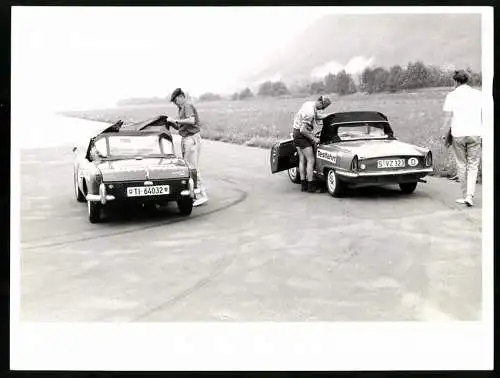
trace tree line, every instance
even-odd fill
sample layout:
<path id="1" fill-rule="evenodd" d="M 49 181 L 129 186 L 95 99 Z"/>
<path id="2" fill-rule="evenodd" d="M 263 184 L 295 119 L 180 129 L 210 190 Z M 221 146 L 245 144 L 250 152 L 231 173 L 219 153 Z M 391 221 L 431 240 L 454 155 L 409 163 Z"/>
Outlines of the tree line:
<path id="1" fill-rule="evenodd" d="M 361 73 L 354 76 L 345 71 L 341 71 L 335 74 L 330 73 L 318 80 L 292 84 L 289 88 L 283 81 L 265 81 L 258 86 L 256 96 L 263 97 L 278 97 L 290 95 L 296 96 L 335 93 L 339 95 L 346 95 L 358 92 L 365 93 L 394 92 L 434 87 L 452 87 L 454 83 L 452 77 L 454 71 L 431 65 L 427 65 L 420 61 L 408 63 L 406 67 L 395 65 L 389 68 L 379 66 L 366 68 Z M 153 103 L 162 103 L 169 100 L 168 96 L 164 99 L 157 97 L 153 98 L 134 98 L 119 101 L 118 105 L 127 105 Z M 255 96 L 251 89 L 247 87 L 238 92 L 233 93 L 229 98 L 233 100 L 244 100 Z M 482 86 L 482 76 L 480 72 L 474 72 L 469 68 L 465 70 L 469 73 L 471 86 Z M 197 101 L 215 101 L 225 98 L 217 93 L 207 92 L 198 97 Z"/>
<path id="2" fill-rule="evenodd" d="M 370 93 L 387 92 L 396 92 L 423 88 L 440 87 L 450 87 L 454 86 L 453 75 L 453 70 L 445 69 L 431 65 L 426 65 L 420 61 L 408 63 L 406 67 L 395 65 L 388 69 L 384 67 L 368 67 L 355 77 L 343 70 L 335 74 L 330 73 L 319 80 L 293 85 L 288 88 L 283 81 L 265 81 L 259 85 L 257 95 L 263 97 L 277 97 L 288 95 L 335 93 L 342 95 L 352 94 L 358 92 Z M 253 93 L 248 87 L 240 92 L 236 92 L 231 96 L 231 100 L 240 100 L 253 97 Z M 468 68 L 471 86 L 481 86 L 482 82 L 481 72 L 475 72 Z"/>

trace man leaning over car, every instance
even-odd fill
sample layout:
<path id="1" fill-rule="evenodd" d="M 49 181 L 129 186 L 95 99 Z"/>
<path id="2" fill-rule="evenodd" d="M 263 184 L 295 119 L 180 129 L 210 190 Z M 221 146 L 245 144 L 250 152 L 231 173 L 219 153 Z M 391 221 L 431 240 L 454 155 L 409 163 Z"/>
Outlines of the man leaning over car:
<path id="1" fill-rule="evenodd" d="M 176 88 L 171 95 L 171 100 L 178 108 L 178 119 L 169 117 L 168 121 L 172 122 L 175 128 L 179 131 L 179 135 L 182 137 L 181 146 L 183 158 L 191 164 L 197 170 L 198 176 L 198 186 L 199 192 L 196 196 L 193 206 L 198 206 L 208 201 L 208 197 L 199 172 L 199 162 L 201 147 L 200 123 L 197 111 L 191 103 L 187 102 L 186 97 L 181 88 Z"/>

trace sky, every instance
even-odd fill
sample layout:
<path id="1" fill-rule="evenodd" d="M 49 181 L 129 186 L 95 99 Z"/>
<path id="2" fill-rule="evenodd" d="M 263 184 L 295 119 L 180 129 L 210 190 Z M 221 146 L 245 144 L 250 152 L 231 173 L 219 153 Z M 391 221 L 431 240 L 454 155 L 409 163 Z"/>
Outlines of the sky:
<path id="1" fill-rule="evenodd" d="M 175 87 L 181 87 L 194 96 L 205 92 L 228 93 L 239 90 L 238 79 L 247 73 L 262 66 L 263 62 L 324 14 L 333 13 L 332 8 L 326 7 L 110 7 L 13 7 L 12 15 L 12 104 L 19 109 L 72 110 L 114 106 L 118 100 L 133 97 L 166 97 Z"/>

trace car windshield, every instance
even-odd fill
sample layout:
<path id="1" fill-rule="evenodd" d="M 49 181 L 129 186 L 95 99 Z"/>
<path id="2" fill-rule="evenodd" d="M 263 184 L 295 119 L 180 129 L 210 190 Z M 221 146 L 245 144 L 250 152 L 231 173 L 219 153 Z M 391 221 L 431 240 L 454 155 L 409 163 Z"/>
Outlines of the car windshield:
<path id="1" fill-rule="evenodd" d="M 109 148 L 109 158 L 118 157 L 127 157 L 129 156 L 134 157 L 138 156 L 159 155 L 166 154 L 164 155 L 174 154 L 173 146 L 172 142 L 165 138 L 160 138 L 162 148 L 160 148 L 160 143 L 157 135 L 131 136 L 117 136 L 108 136 Z"/>
<path id="2" fill-rule="evenodd" d="M 338 126 L 338 137 L 343 141 L 349 140 L 364 139 L 373 139 L 388 138 L 388 136 L 384 130 L 384 123 L 380 122 L 381 123 L 361 123 L 351 124 L 344 126 Z"/>

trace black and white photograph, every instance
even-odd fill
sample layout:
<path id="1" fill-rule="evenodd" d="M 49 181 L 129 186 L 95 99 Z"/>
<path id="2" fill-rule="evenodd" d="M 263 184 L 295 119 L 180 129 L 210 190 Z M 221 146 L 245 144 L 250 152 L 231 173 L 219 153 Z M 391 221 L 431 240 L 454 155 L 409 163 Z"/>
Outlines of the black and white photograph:
<path id="1" fill-rule="evenodd" d="M 11 368 L 18 370 L 156 370 L 297 369 L 301 370 L 442 369 L 493 369 L 493 7 L 182 6 L 178 7 L 76 6 L 12 6 L 11 21 Z"/>

